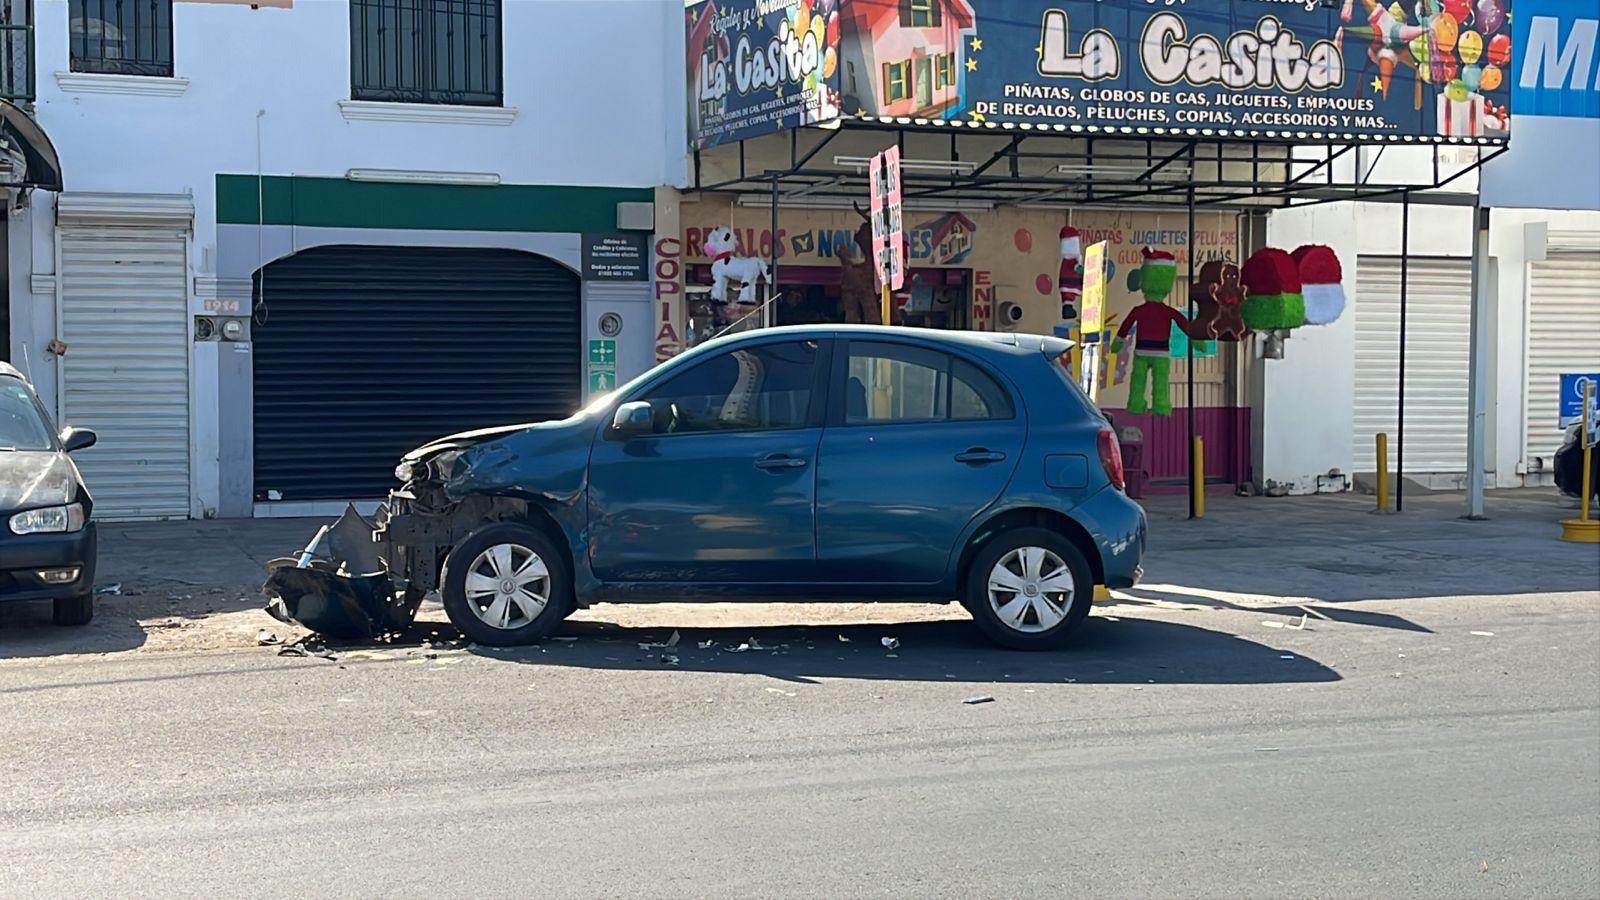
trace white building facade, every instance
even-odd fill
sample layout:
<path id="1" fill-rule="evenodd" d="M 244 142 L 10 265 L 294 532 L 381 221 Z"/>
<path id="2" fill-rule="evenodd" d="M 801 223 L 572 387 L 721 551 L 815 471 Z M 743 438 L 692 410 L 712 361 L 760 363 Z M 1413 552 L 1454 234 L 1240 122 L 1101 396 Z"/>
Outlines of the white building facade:
<path id="1" fill-rule="evenodd" d="M 1410 207 L 1409 238 L 1403 238 L 1404 209 L 1399 202 L 1340 203 L 1275 213 L 1268 220 L 1268 244 L 1289 248 L 1309 241 L 1331 245 L 1343 261 L 1349 303 L 1342 319 L 1326 327 L 1298 329 L 1288 342 L 1284 359 L 1258 361 L 1256 472 L 1262 486 L 1298 494 L 1335 490 L 1376 469 L 1375 435 L 1388 434 L 1391 472 L 1398 464 L 1399 332 L 1402 247 L 1407 248 L 1406 408 L 1404 466 L 1407 478 L 1433 489 L 1462 489 L 1467 477 L 1470 336 L 1477 173 L 1469 173 L 1446 189 L 1446 206 L 1420 196 Z M 1600 211 L 1498 209 L 1490 211 L 1486 330 L 1489 343 L 1485 473 L 1489 487 L 1543 486 L 1553 483 L 1552 458 L 1562 439 L 1557 406 L 1559 373 L 1600 371 Z M 1431 151 L 1389 148 L 1385 154 L 1365 150 L 1357 163 L 1375 180 L 1402 180 L 1432 168 Z M 1442 150 L 1446 175 L 1466 165 L 1478 150 Z"/>
<path id="2" fill-rule="evenodd" d="M 655 343 L 651 277 L 658 195 L 683 179 L 682 50 L 681 6 L 669 0 L 264 0 L 255 4 L 174 0 L 35 0 L 32 10 L 35 116 L 60 154 L 64 191 L 33 191 L 7 218 L 8 350 L 61 421 L 98 430 L 101 444 L 78 459 L 105 519 L 316 514 L 337 501 L 380 497 L 398 452 L 441 433 L 565 414 L 589 394 L 650 365 Z"/>

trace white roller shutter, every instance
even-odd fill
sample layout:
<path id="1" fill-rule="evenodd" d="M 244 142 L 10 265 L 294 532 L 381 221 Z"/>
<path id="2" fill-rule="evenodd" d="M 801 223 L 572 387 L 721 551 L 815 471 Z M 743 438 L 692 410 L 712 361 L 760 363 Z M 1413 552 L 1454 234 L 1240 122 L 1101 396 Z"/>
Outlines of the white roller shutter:
<path id="1" fill-rule="evenodd" d="M 1527 471 L 1548 471 L 1563 436 L 1558 424 L 1559 375 L 1564 372 L 1600 372 L 1600 249 L 1562 252 L 1553 233 L 1548 260 L 1532 263 L 1528 294 L 1528 327 L 1524 417 L 1523 463 Z M 1600 234 L 1591 242 L 1600 246 Z"/>
<path id="2" fill-rule="evenodd" d="M 1411 258 L 1407 310 L 1407 348 L 1405 470 L 1409 474 L 1466 472 L 1467 463 L 1469 331 L 1471 308 L 1471 264 L 1469 259 Z M 1395 467 L 1398 436 L 1398 376 L 1401 260 L 1397 257 L 1359 257 L 1355 307 L 1354 464 L 1358 472 L 1376 471 L 1375 433 L 1389 433 L 1391 468 Z"/>
<path id="3" fill-rule="evenodd" d="M 63 423 L 95 430 L 100 438 L 97 446 L 73 455 L 95 501 L 95 518 L 115 520 L 188 517 L 190 509 L 188 361 L 189 357 L 185 233 L 170 228 L 72 226 L 57 230 L 59 334 L 69 350 L 60 360 L 59 416 Z"/>

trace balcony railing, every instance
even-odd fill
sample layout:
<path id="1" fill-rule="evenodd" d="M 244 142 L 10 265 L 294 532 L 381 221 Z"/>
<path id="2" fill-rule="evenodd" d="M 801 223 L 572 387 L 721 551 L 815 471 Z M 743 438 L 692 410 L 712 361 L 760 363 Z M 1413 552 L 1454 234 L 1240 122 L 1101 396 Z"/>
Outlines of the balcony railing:
<path id="1" fill-rule="evenodd" d="M 12 24 L 0 21 L 0 98 L 18 104 L 31 104 L 35 99 L 35 75 L 33 61 L 34 27 L 30 24 Z"/>

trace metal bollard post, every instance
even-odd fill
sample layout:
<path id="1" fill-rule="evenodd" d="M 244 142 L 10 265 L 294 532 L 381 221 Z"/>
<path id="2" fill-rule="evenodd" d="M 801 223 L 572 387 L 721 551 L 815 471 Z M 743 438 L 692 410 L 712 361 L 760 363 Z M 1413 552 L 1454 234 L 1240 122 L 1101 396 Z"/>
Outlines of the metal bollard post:
<path id="1" fill-rule="evenodd" d="M 1193 439 L 1193 457 L 1195 461 L 1194 469 L 1191 475 L 1191 495 L 1194 512 L 1194 518 L 1203 518 L 1205 497 L 1204 492 L 1205 477 L 1204 472 L 1203 437 L 1196 435 Z"/>
<path id="2" fill-rule="evenodd" d="M 1376 436 L 1377 484 L 1377 507 L 1379 511 L 1387 511 L 1389 507 L 1389 477 L 1388 454 L 1388 438 L 1386 433 L 1379 432 Z"/>

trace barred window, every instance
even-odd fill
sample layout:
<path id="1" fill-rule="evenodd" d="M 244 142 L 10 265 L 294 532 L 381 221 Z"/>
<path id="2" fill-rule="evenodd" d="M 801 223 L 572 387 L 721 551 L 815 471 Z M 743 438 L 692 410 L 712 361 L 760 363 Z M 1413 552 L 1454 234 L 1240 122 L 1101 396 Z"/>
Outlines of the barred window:
<path id="1" fill-rule="evenodd" d="M 149 76 L 169 76 L 173 75 L 172 50 L 172 0 L 71 0 L 69 31 L 70 69 L 75 72 L 104 73 Z"/>
<path id="2" fill-rule="evenodd" d="M 503 102 L 501 12 L 502 0 L 351 0 L 352 99 L 363 100 L 496 106 Z"/>

